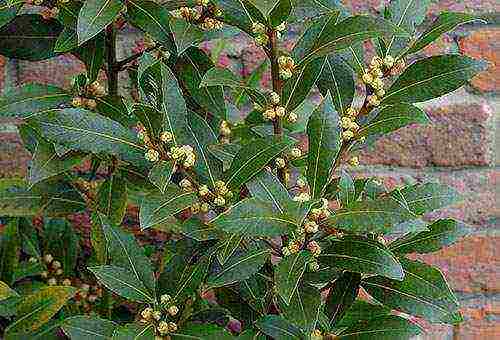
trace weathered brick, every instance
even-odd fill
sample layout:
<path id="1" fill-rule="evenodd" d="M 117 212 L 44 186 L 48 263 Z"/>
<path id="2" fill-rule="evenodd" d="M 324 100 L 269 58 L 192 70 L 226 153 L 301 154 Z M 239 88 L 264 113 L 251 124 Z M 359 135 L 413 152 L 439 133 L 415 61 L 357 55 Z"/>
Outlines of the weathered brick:
<path id="1" fill-rule="evenodd" d="M 456 339 L 472 340 L 497 339 L 500 332 L 500 297 L 496 296 L 484 295 L 486 296 L 476 297 L 469 299 L 461 299 L 461 311 L 464 317 L 464 322 L 454 329 Z"/>
<path id="2" fill-rule="evenodd" d="M 429 8 L 429 13 L 438 13 L 442 11 L 455 11 L 473 13 L 491 13 L 500 11 L 500 6 L 496 0 L 462 0 L 462 1 L 446 0 L 432 1 L 432 2 Z M 342 1 L 345 5 L 357 12 L 362 12 L 379 10 L 386 1 L 380 0 L 346 0 Z"/>
<path id="3" fill-rule="evenodd" d="M 488 165 L 492 162 L 491 137 L 489 127 L 492 110 L 488 103 L 479 103 L 438 106 L 427 110 L 433 123 L 425 126 L 414 125 L 398 130 L 390 135 L 379 139 L 374 146 L 362 154 L 361 159 L 362 164 L 377 164 L 418 168 L 429 166 L 483 166 Z"/>
<path id="4" fill-rule="evenodd" d="M 0 178 L 7 177 L 24 177 L 26 174 L 28 161 L 30 160 L 31 156 L 25 149 L 17 133 L 13 132 L 0 132 Z"/>
<path id="5" fill-rule="evenodd" d="M 472 32 L 470 35 L 463 37 L 459 40 L 459 44 L 461 52 L 472 57 L 488 61 L 490 65 L 487 71 L 480 74 L 472 80 L 472 85 L 482 91 L 500 91 L 500 77 L 498 76 L 500 73 L 500 28 L 485 28 Z"/>

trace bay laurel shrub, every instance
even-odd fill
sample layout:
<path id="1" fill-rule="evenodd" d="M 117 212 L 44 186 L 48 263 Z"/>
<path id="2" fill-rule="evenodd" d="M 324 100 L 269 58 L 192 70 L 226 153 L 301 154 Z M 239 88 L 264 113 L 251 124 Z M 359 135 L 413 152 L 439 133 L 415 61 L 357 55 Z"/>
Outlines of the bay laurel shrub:
<path id="1" fill-rule="evenodd" d="M 19 133 L 32 158 L 26 178 L 0 179 L 0 213 L 2 217 L 0 315 L 5 339 L 224 339 L 408 339 L 423 331 L 417 319 L 453 325 L 461 322 L 458 301 L 439 269 L 410 258 L 409 254 L 434 252 L 464 237 L 471 228 L 454 219 L 425 220 L 425 214 L 461 200 L 454 189 L 438 183 L 409 183 L 389 190 L 376 178 L 352 176 L 358 165 L 357 154 L 382 136 L 411 124 L 433 124 L 419 104 L 454 91 L 486 67 L 484 63 L 459 54 L 423 56 L 422 50 L 446 32 L 479 19 L 464 13 L 442 13 L 433 20 L 424 19 L 429 1 L 393 0 L 377 17 L 350 13 L 336 1 L 187 0 L 154 2 L 146 0 L 32 0 L 24 2 L 0 0 L 0 55 L 34 62 L 72 53 L 86 65 L 85 73 L 74 75 L 70 89 L 46 84 L 27 84 L 5 90 L 0 100 L 0 116 L 19 119 Z M 212 40 L 215 47 L 237 34 L 264 52 L 267 59 L 247 77 L 214 65 L 211 55 L 199 48 L 201 42 Z M 140 242 L 123 225 L 127 205 L 138 206 L 140 230 L 155 229 L 171 233 L 169 241 Z M 128 24 L 145 33 L 144 49 L 120 61 L 116 55 L 117 36 Z M 91 216 L 90 244 L 85 244 L 74 227 L 82 216 Z M 135 100 L 120 95 L 121 74 L 128 75 L 138 92 Z M 270 89 L 260 86 L 263 74 L 270 74 Z M 294 38 L 293 50 L 284 49 L 284 42 Z M 301 135 L 308 137 L 307 147 L 299 148 Z M 295 39 L 289 28 L 303 32 Z"/>

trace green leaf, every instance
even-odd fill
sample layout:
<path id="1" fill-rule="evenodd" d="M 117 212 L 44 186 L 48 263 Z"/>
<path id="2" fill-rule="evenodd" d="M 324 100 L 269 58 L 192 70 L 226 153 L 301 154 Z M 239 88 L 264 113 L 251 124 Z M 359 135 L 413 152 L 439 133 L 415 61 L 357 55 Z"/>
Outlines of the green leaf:
<path id="1" fill-rule="evenodd" d="M 175 46 L 177 55 L 181 55 L 188 49 L 191 47 L 197 47 L 204 39 L 204 33 L 198 26 L 194 25 L 183 19 L 171 18 L 170 21 L 170 25 L 173 33 L 175 37 Z"/>
<path id="2" fill-rule="evenodd" d="M 377 274 L 398 280 L 402 280 L 404 276 L 403 270 L 397 258 L 388 249 L 378 242 L 362 237 L 349 236 L 341 239 L 333 239 L 329 240 L 329 245 L 325 247 L 319 257 L 319 261 L 325 265 L 358 273 L 367 274 Z"/>
<path id="3" fill-rule="evenodd" d="M 51 319 L 66 303 L 75 294 L 76 289 L 72 287 L 51 286 L 53 287 L 44 287 L 29 295 L 26 295 L 23 299 L 17 306 L 17 317 L 7 328 L 4 335 L 6 340 L 25 338 L 29 338 L 29 334 L 38 329 Z"/>
<path id="4" fill-rule="evenodd" d="M 98 264 L 106 264 L 108 256 L 107 255 L 107 248 L 106 239 L 104 233 L 104 225 L 108 223 L 108 221 L 106 217 L 96 212 L 92 212 L 91 219 L 92 224 L 90 234 L 90 239 L 92 246 L 92 248 L 95 253 Z"/>
<path id="5" fill-rule="evenodd" d="M 342 170 L 340 178 L 338 184 L 339 191 L 338 193 L 338 197 L 343 207 L 347 207 L 351 205 L 357 198 L 354 180 L 346 171 Z"/>
<path id="6" fill-rule="evenodd" d="M 325 64 L 317 81 L 317 85 L 319 90 L 324 97 L 326 97 L 329 91 L 332 96 L 333 103 L 337 111 L 343 114 L 351 106 L 355 92 L 355 86 L 353 72 L 347 63 L 343 61 L 343 59 L 337 56 L 331 55 L 325 57 Z"/>
<path id="7" fill-rule="evenodd" d="M 280 309 L 284 318 L 295 325 L 300 327 L 307 334 L 312 332 L 316 327 L 321 309 L 322 305 L 320 291 L 315 287 L 308 285 L 301 285 L 295 292 L 291 299 L 290 303 L 288 305 L 284 303 L 280 304 Z"/>
<path id="8" fill-rule="evenodd" d="M 271 161 L 276 157 L 284 152 L 294 144 L 294 141 L 290 139 L 284 139 L 280 141 L 273 137 L 269 137 L 264 139 L 255 139 L 250 143 L 243 146 L 234 159 L 228 172 L 226 182 L 228 187 L 232 189 L 236 189 L 250 180 L 256 175 Z"/>
<path id="9" fill-rule="evenodd" d="M 0 28 L 10 22 L 11 20 L 15 18 L 19 10 L 22 6 L 22 2 L 14 2 L 7 0 L 0 0 Z"/>
<path id="10" fill-rule="evenodd" d="M 40 112 L 50 109 L 56 108 L 61 105 L 70 103 L 72 97 L 70 94 L 59 88 L 51 85 L 35 84 L 26 84 L 19 87 L 13 88 L 4 92 L 3 96 L 0 99 L 0 116 L 4 117 L 27 118 Z"/>
<path id="11" fill-rule="evenodd" d="M 176 214 L 189 207 L 197 201 L 197 194 L 194 192 L 183 192 L 179 189 L 173 186 L 168 187 L 163 195 L 155 194 L 150 194 L 144 197 L 143 201 L 141 203 L 139 216 L 141 228 L 144 229 L 159 225 L 167 221 L 172 215 Z"/>
<path id="12" fill-rule="evenodd" d="M 184 52 L 178 59 L 175 68 L 179 77 L 179 81 L 191 96 L 196 103 L 204 109 L 219 118 L 225 120 L 227 115 L 222 86 L 199 87 L 206 72 L 210 69 L 214 67 L 214 65 L 210 58 L 200 49 L 191 47 Z"/>
<path id="13" fill-rule="evenodd" d="M 304 56 L 299 64 L 304 64 L 317 57 L 330 54 L 333 52 L 347 49 L 360 42 L 374 38 L 390 35 L 403 36 L 409 35 L 390 22 L 384 19 L 362 15 L 357 15 L 345 19 L 337 23 L 333 20 L 323 27 L 323 29 L 315 41 L 313 46 Z"/>
<path id="14" fill-rule="evenodd" d="M 207 280 L 207 285 L 211 287 L 219 287 L 231 284 L 245 280 L 259 271 L 264 265 L 269 258 L 270 253 L 268 249 L 254 249 L 243 253 L 234 255 L 224 264 L 220 270 L 210 275 Z"/>
<path id="15" fill-rule="evenodd" d="M 78 47 L 78 39 L 76 30 L 74 28 L 66 26 L 62 31 L 58 37 L 56 42 L 54 46 L 54 52 L 59 53 L 63 53 L 68 52 Z"/>
<path id="16" fill-rule="evenodd" d="M 280 25 L 281 23 L 286 21 L 291 12 L 292 8 L 292 4 L 290 0 L 277 0 L 274 6 L 271 10 L 269 14 L 269 21 L 272 27 L 276 27 Z"/>
<path id="17" fill-rule="evenodd" d="M 232 26 L 235 26 L 248 33 L 252 35 L 252 25 L 255 20 L 254 19 L 255 14 L 260 11 L 252 3 L 247 0 L 213 0 L 214 4 L 219 8 L 223 8 L 222 21 Z M 261 18 L 263 17 L 262 13 L 259 13 Z"/>
<path id="18" fill-rule="evenodd" d="M 111 339 L 114 340 L 146 340 L 154 339 L 155 333 L 155 328 L 153 324 L 140 325 L 138 324 L 127 324 L 116 328 Z"/>
<path id="19" fill-rule="evenodd" d="M 167 264 L 158 281 L 158 291 L 162 294 L 167 294 L 171 295 L 173 302 L 182 303 L 190 296 L 197 292 L 207 273 L 209 264 L 208 261 L 201 261 L 195 264 L 187 264 L 187 259 L 177 254 Z"/>
<path id="20" fill-rule="evenodd" d="M 442 96 L 455 90 L 466 84 L 469 79 L 485 69 L 487 63 L 464 56 L 458 55 L 439 55 L 418 60 L 409 66 L 390 87 L 383 99 L 383 104 L 400 103 L 400 102 L 413 103 L 422 102 Z"/>
<path id="21" fill-rule="evenodd" d="M 329 294 L 326 300 L 325 313 L 328 317 L 330 328 L 336 325 L 343 318 L 357 298 L 359 291 L 361 280 L 361 274 L 348 272 L 346 271 L 336 280 L 334 285 L 330 290 Z"/>
<path id="22" fill-rule="evenodd" d="M 76 266 L 79 252 L 79 245 L 80 239 L 77 235 L 72 225 L 66 219 L 53 218 L 44 220 L 45 223 L 43 231 L 43 238 L 45 241 L 45 252 L 53 255 L 55 259 L 59 260 L 61 262 L 64 275 L 71 276 L 69 275 L 74 275 L 74 270 Z"/>
<path id="23" fill-rule="evenodd" d="M 102 97 L 96 97 L 95 100 L 97 104 L 96 109 L 97 112 L 118 122 L 125 127 L 129 127 L 137 124 L 136 119 L 130 115 L 127 106 L 123 97 L 119 96 L 106 95 Z"/>
<path id="24" fill-rule="evenodd" d="M 225 238 L 220 240 L 215 247 L 217 247 L 217 259 L 219 263 L 223 266 L 230 257 L 236 252 L 245 236 L 240 234 L 230 234 Z"/>
<path id="25" fill-rule="evenodd" d="M 296 292 L 299 286 L 308 264 L 312 259 L 309 252 L 303 251 L 283 258 L 276 268 L 275 277 L 276 286 L 278 293 L 283 299 L 286 304 L 290 304 L 291 299 Z"/>
<path id="26" fill-rule="evenodd" d="M 396 189 L 390 193 L 391 197 L 400 203 L 404 207 L 412 212 L 413 214 L 420 215 L 445 207 L 458 202 L 460 198 L 456 190 L 451 187 L 437 183 L 427 183 L 423 184 L 417 184 Z"/>
<path id="27" fill-rule="evenodd" d="M 421 109 L 410 104 L 399 104 L 384 106 L 371 121 L 361 127 L 358 133 L 362 136 L 378 135 L 390 133 L 411 124 L 426 124 L 430 122 L 430 120 L 425 112 Z"/>
<path id="28" fill-rule="evenodd" d="M 1 281 L 0 282 L 0 301 L 3 301 L 12 297 L 18 297 L 19 295 L 16 291 L 9 287 L 5 282 Z"/>
<path id="29" fill-rule="evenodd" d="M 20 249 L 19 223 L 18 219 L 11 219 L 6 225 L 2 231 L 0 242 L 0 279 L 8 284 L 14 284 L 14 273 L 19 261 L 18 256 Z"/>
<path id="30" fill-rule="evenodd" d="M 222 162 L 223 166 L 223 171 L 227 171 L 231 166 L 231 164 L 238 153 L 241 149 L 241 145 L 237 144 L 233 144 L 215 144 L 208 147 L 209 152 Z"/>
<path id="31" fill-rule="evenodd" d="M 268 315 L 263 317 L 257 321 L 255 326 L 259 329 L 264 333 L 273 339 L 278 340 L 293 340 L 291 339 L 305 340 L 306 336 L 301 332 L 301 330 L 281 317 L 277 315 Z"/>
<path id="32" fill-rule="evenodd" d="M 265 314 L 267 309 L 268 305 L 267 299 L 269 294 L 269 280 L 265 277 L 259 273 L 258 273 L 246 280 L 241 282 L 239 286 L 239 292 L 242 298 L 254 309 L 260 313 Z"/>
<path id="33" fill-rule="evenodd" d="M 390 21 L 398 27 L 413 35 L 415 32 L 416 27 L 422 23 L 426 15 L 430 0 L 392 0 L 389 4 L 387 8 L 390 15 Z M 408 44 L 409 38 L 397 38 L 396 36 L 392 36 L 389 40 L 386 50 L 386 55 L 396 55 Z"/>
<path id="34" fill-rule="evenodd" d="M 176 170 L 176 163 L 172 161 L 165 161 L 161 160 L 154 165 L 150 171 L 148 177 L 152 184 L 159 188 L 162 193 L 165 193 L 170 183 L 172 177 Z"/>
<path id="35" fill-rule="evenodd" d="M 389 249 L 394 252 L 399 254 L 418 253 L 429 253 L 437 251 L 446 246 L 448 246 L 454 243 L 461 238 L 467 236 L 472 231 L 471 227 L 463 223 L 450 219 L 443 219 L 435 222 L 430 225 L 429 230 L 416 233 L 410 233 L 401 238 L 394 241 L 389 245 Z"/>
<path id="36" fill-rule="evenodd" d="M 90 83 L 94 81 L 98 78 L 99 73 L 104 64 L 105 52 L 105 37 L 104 33 L 103 33 L 96 36 L 92 39 L 88 41 L 79 48 L 74 52 L 85 64 L 88 78 Z"/>
<path id="37" fill-rule="evenodd" d="M 405 277 L 403 281 L 396 281 L 377 276 L 365 279 L 362 282 L 363 288 L 378 301 L 391 308 L 405 312 L 405 313 L 422 317 L 432 322 L 440 322 L 454 324 L 456 323 L 455 314 L 459 307 L 458 302 L 452 292 L 440 271 L 432 267 L 420 262 L 401 259 L 403 266 Z"/>
<path id="38" fill-rule="evenodd" d="M 371 319 L 376 318 L 390 314 L 391 309 L 380 304 L 373 304 L 363 300 L 356 300 L 346 311 L 344 315 L 335 326 L 337 328 L 346 327 L 350 327 L 360 322 L 365 322 Z"/>
<path id="39" fill-rule="evenodd" d="M 112 336 L 114 331 L 117 326 L 114 322 L 93 316 L 73 316 L 64 320 L 62 327 L 65 334 L 73 340 L 79 340 L 110 339 Z"/>
<path id="40" fill-rule="evenodd" d="M 153 301 L 155 294 L 155 282 L 152 264 L 149 258 L 144 254 L 144 250 L 139 246 L 133 235 L 124 231 L 117 227 L 111 225 L 106 219 L 101 217 L 104 222 L 102 226 L 106 240 L 109 263 L 114 266 L 120 267 L 127 271 L 131 275 L 134 282 L 139 282 L 141 286 L 146 288 L 146 293 Z"/>
<path id="41" fill-rule="evenodd" d="M 307 127 L 307 133 L 309 141 L 309 146 L 307 172 L 307 177 L 313 198 L 319 198 L 322 194 L 327 183 L 328 183 L 334 162 L 340 149 L 341 129 L 339 125 L 339 116 L 334 107 L 331 94 L 329 94 L 313 113 L 309 119 Z"/>
<path id="42" fill-rule="evenodd" d="M 106 28 L 108 24 L 112 23 L 122 10 L 124 7 L 120 0 L 86 0 L 84 3 L 79 13 L 77 26 L 78 40 L 80 45 L 94 37 Z"/>
<path id="43" fill-rule="evenodd" d="M 132 112 L 135 117 L 140 121 L 148 133 L 148 136 L 154 141 L 159 142 L 159 139 L 162 132 L 163 123 L 163 119 L 164 113 L 150 106 L 142 104 L 135 104 Z"/>
<path id="44" fill-rule="evenodd" d="M 126 269 L 119 267 L 107 265 L 92 267 L 87 267 L 97 278 L 99 282 L 115 293 L 123 297 L 134 301 L 148 303 L 152 303 L 156 300 L 150 293 L 144 283 L 140 281 L 134 273 Z"/>
<path id="45" fill-rule="evenodd" d="M 428 29 L 424 31 L 403 55 L 415 53 L 423 49 L 433 42 L 443 34 L 454 29 L 458 26 L 478 21 L 485 23 L 486 22 L 479 17 L 464 13 L 444 12 L 439 14 L 439 15 Z"/>
<path id="46" fill-rule="evenodd" d="M 208 151 L 208 146 L 217 143 L 217 136 L 205 119 L 202 118 L 193 112 L 188 117 L 188 128 L 191 134 L 191 140 L 194 144 L 195 151 L 197 158 L 194 168 L 197 174 L 201 179 L 202 181 L 210 183 L 212 187 L 215 187 L 215 182 L 222 177 L 222 163 L 213 155 Z"/>
<path id="47" fill-rule="evenodd" d="M 294 221 L 274 211 L 272 207 L 268 203 L 255 198 L 246 198 L 231 207 L 227 210 L 210 221 L 210 224 L 226 232 L 240 234 L 248 236 L 261 237 L 271 237 L 286 234 L 295 225 Z"/>
<path id="48" fill-rule="evenodd" d="M 262 201 L 266 201 L 271 203 L 274 210 L 282 214 L 285 213 L 292 203 L 291 198 L 285 186 L 269 171 L 264 170 L 246 185 L 252 196 Z"/>
<path id="49" fill-rule="evenodd" d="M 230 332 L 225 329 L 213 324 L 204 324 L 190 323 L 182 327 L 182 329 L 176 332 L 171 334 L 172 340 L 230 340 L 234 339 Z"/>
<path id="50" fill-rule="evenodd" d="M 402 340 L 406 339 L 408 340 L 423 332 L 423 329 L 416 324 L 411 323 L 410 321 L 402 317 L 394 315 L 384 316 L 370 319 L 369 321 L 362 321 L 355 325 L 348 328 L 341 333 L 336 337 L 340 340 L 371 340 L 375 339 L 380 340 Z"/>
<path id="51" fill-rule="evenodd" d="M 28 172 L 28 181 L 32 185 L 70 170 L 77 165 L 81 163 L 85 156 L 84 154 L 76 152 L 71 152 L 61 157 L 57 153 L 53 144 L 41 139 L 40 139 L 36 147 Z"/>
<path id="52" fill-rule="evenodd" d="M 120 225 L 124 217 L 127 205 L 127 188 L 126 183 L 122 177 L 116 174 L 112 174 L 110 178 L 106 179 L 102 184 L 97 195 L 98 210 L 108 217 L 110 222 L 116 225 Z"/>
<path id="53" fill-rule="evenodd" d="M 23 14 L 16 17 L 4 26 L 0 28 L 0 40 L 2 43 L 0 46 L 0 54 L 10 58 L 33 61 L 37 61 L 47 59 L 55 56 L 54 47 L 62 28 L 56 20 L 52 19 L 44 20 L 40 15 L 30 14 Z"/>
<path id="54" fill-rule="evenodd" d="M 74 149 L 96 153 L 102 152 L 120 156 L 125 160 L 141 164 L 145 164 L 144 155 L 145 149 L 139 143 L 135 134 L 116 122 L 108 118 L 87 110 L 74 108 L 58 110 L 51 110 L 32 118 L 33 122 L 39 126 L 41 131 L 46 138 Z"/>
<path id="55" fill-rule="evenodd" d="M 152 39 L 159 42 L 173 54 L 176 50 L 173 36 L 169 22 L 171 17 L 167 9 L 152 1 L 136 0 L 126 2 L 128 22 L 150 35 Z"/>
<path id="56" fill-rule="evenodd" d="M 317 58 L 306 65 L 293 75 L 293 77 L 286 81 L 283 88 L 282 99 L 287 112 L 291 112 L 299 106 L 308 96 L 310 91 L 316 82 L 324 67 L 325 62 L 325 58 Z"/>
<path id="57" fill-rule="evenodd" d="M 2 179 L 0 182 L 0 216 L 35 216 L 43 207 L 43 198 L 41 194 L 29 190 L 27 183 L 22 180 L 10 179 Z"/>

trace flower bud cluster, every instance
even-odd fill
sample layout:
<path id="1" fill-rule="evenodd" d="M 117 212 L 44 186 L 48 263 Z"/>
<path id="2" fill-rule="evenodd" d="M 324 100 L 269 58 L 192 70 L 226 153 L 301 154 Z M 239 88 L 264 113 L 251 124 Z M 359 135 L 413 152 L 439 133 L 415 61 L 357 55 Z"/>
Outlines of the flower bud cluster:
<path id="1" fill-rule="evenodd" d="M 175 305 L 171 295 L 165 294 L 160 297 L 160 305 L 158 309 L 155 309 L 151 307 L 148 307 L 141 311 L 140 316 L 140 322 L 144 324 L 152 324 L 154 327 L 157 339 L 169 339 L 168 335 L 177 331 L 178 327 L 177 323 L 172 320 L 179 314 L 179 308 Z"/>
<path id="2" fill-rule="evenodd" d="M 343 116 L 341 119 L 341 126 L 343 130 L 342 134 L 342 138 L 346 141 L 348 141 L 354 138 L 356 133 L 359 129 L 359 125 L 355 122 L 355 117 L 353 118 L 350 116 Z"/>
<path id="3" fill-rule="evenodd" d="M 93 110 L 97 107 L 97 102 L 92 98 L 98 97 L 102 97 L 106 95 L 106 91 L 104 86 L 97 81 L 95 81 L 85 87 L 83 91 L 82 96 L 75 96 L 72 100 L 72 106 L 77 107 L 81 107 Z"/>
<path id="4" fill-rule="evenodd" d="M 195 165 L 196 159 L 196 155 L 194 152 L 194 148 L 189 145 L 183 145 L 178 147 L 176 146 L 171 147 L 170 151 L 167 154 L 169 157 L 177 161 L 182 161 L 182 164 L 184 168 L 190 168 Z"/>
<path id="5" fill-rule="evenodd" d="M 282 23 L 275 27 L 274 26 L 274 31 L 275 29 L 277 39 L 281 39 L 282 35 L 282 34 L 286 29 L 286 24 L 287 23 L 283 22 Z"/>
<path id="6" fill-rule="evenodd" d="M 220 124 L 219 130 L 221 138 L 221 143 L 225 143 L 225 144 L 229 143 L 230 139 L 230 137 L 232 133 L 230 125 L 227 121 L 223 120 Z"/>
<path id="7" fill-rule="evenodd" d="M 291 57 L 287 56 L 280 56 L 278 59 L 279 71 L 280 77 L 285 80 L 291 78 L 296 67 L 294 60 Z"/>
<path id="8" fill-rule="evenodd" d="M 203 19 L 205 20 L 201 23 L 201 28 L 206 31 L 221 29 L 223 28 L 223 23 L 220 21 L 216 19 L 209 17 L 207 17 Z"/>
<path id="9" fill-rule="evenodd" d="M 256 35 L 254 39 L 257 45 L 261 46 L 265 46 L 269 43 L 269 38 L 266 26 L 263 24 L 259 22 L 254 22 L 252 25 L 252 33 Z"/>

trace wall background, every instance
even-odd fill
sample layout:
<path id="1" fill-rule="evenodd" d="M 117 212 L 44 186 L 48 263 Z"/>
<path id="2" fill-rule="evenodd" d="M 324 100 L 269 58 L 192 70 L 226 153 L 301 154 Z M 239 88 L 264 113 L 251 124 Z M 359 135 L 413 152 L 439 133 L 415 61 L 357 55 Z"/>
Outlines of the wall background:
<path id="1" fill-rule="evenodd" d="M 475 233 L 461 242 L 438 253 L 419 257 L 426 262 L 441 267 L 461 301 L 466 322 L 458 328 L 429 326 L 429 332 L 423 339 L 494 339 L 500 337 L 500 170 L 500 112 L 500 29 L 498 17 L 500 3 L 494 0 L 433 0 L 430 10 L 431 16 L 443 10 L 485 14 L 490 18 L 490 25 L 467 26 L 439 40 L 427 53 L 462 51 L 471 56 L 488 60 L 491 64 L 489 70 L 473 79 L 469 87 L 426 105 L 426 109 L 435 124 L 426 127 L 414 126 L 403 129 L 380 141 L 370 150 L 360 157 L 362 165 L 359 172 L 374 174 L 385 179 L 387 184 L 393 185 L 410 180 L 439 180 L 456 188 L 465 196 L 465 201 L 438 214 L 456 217 L 474 226 Z M 63 56 L 40 62 L 30 62 L 6 59 L 0 56 L 0 92 L 5 88 L 31 82 L 39 82 L 65 86 L 69 85 L 72 75 L 83 70 L 83 66 L 75 57 Z M 30 156 L 23 148 L 15 127 L 16 121 L 0 119 L 0 177 L 24 176 Z M 229 64 L 244 74 L 256 66 L 264 57 L 258 50 L 246 47 L 246 42 L 235 40 L 218 59 L 219 64 Z M 119 59 L 130 55 L 143 35 L 130 28 L 125 28 L 120 35 Z M 359 12 L 375 11 L 383 1 L 379 0 L 346 0 L 345 4 Z M 125 85 L 121 90 L 125 94 L 131 90 Z"/>

